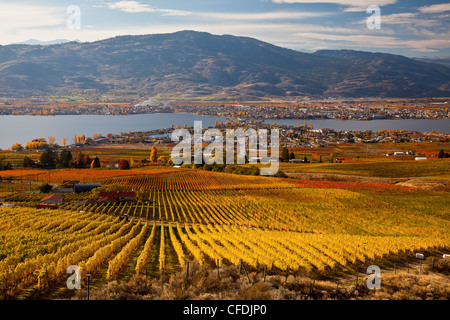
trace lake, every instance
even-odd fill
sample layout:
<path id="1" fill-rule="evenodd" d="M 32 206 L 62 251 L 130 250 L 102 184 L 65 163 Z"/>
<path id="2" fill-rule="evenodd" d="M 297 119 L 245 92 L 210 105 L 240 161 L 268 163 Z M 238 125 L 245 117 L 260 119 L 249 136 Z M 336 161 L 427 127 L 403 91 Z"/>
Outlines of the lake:
<path id="1" fill-rule="evenodd" d="M 46 138 L 54 136 L 57 144 L 61 144 L 62 138 L 66 138 L 67 144 L 71 144 L 75 134 L 90 137 L 95 133 L 100 133 L 104 135 L 109 133 L 118 134 L 121 132 L 136 131 L 147 131 L 158 129 L 169 128 L 172 124 L 182 126 L 186 124 L 193 127 L 195 121 L 203 121 L 203 127 L 206 128 L 210 126 L 215 127 L 215 120 L 226 122 L 227 119 L 219 117 L 200 116 L 192 114 L 168 113 L 163 114 L 136 114 L 124 116 L 94 115 L 71 115 L 49 116 L 30 116 L 22 115 L 16 116 L 12 115 L 0 116 L 0 148 L 5 149 L 10 148 L 15 142 L 20 143 L 24 146 L 28 142 L 36 138 Z"/>
<path id="2" fill-rule="evenodd" d="M 203 128 L 215 125 L 215 120 L 226 122 L 227 119 L 219 117 L 199 116 L 192 114 L 167 113 L 163 114 L 145 114 L 121 116 L 97 115 L 71 115 L 49 116 L 0 116 L 0 148 L 5 149 L 10 148 L 16 141 L 24 146 L 29 141 L 36 138 L 56 137 L 56 143 L 61 144 L 62 138 L 66 138 L 68 144 L 72 143 L 72 139 L 75 134 L 90 137 L 96 132 L 105 135 L 109 133 L 117 134 L 130 131 L 147 131 L 157 129 L 169 128 L 172 124 L 182 126 L 186 124 L 193 127 L 195 121 L 203 121 Z M 339 130 L 369 130 L 376 131 L 383 129 L 413 130 L 423 132 L 438 130 L 443 133 L 450 133 L 450 119 L 430 120 L 426 119 L 422 120 L 400 120 L 345 121 L 341 120 L 306 120 L 308 124 L 313 124 L 315 129 L 328 128 Z M 303 119 L 272 119 L 264 122 L 297 126 L 298 122 L 302 125 L 306 121 Z"/>
<path id="3" fill-rule="evenodd" d="M 338 131 L 343 130 L 350 131 L 348 130 L 359 131 L 370 130 L 374 131 L 383 130 L 399 130 L 425 132 L 430 132 L 434 129 L 435 131 L 440 130 L 441 133 L 450 133 L 450 119 L 399 119 L 385 120 L 387 119 L 366 121 L 362 120 L 336 120 L 332 119 L 320 120 L 290 119 L 269 119 L 264 122 L 268 124 L 273 124 L 275 123 L 280 125 L 295 126 L 299 123 L 303 125 L 305 121 L 309 124 L 307 125 L 313 124 L 313 128 L 316 129 L 330 128 Z"/>

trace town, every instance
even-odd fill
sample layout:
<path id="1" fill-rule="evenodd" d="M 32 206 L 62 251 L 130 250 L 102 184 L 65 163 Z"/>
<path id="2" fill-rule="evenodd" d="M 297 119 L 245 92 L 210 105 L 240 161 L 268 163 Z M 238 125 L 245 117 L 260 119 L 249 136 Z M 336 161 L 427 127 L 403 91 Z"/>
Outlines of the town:
<path id="1" fill-rule="evenodd" d="M 0 99 L 0 115 L 37 115 L 44 116 L 67 115 L 122 115 L 160 113 L 190 113 L 199 115 L 224 117 L 232 121 L 238 121 L 247 123 L 257 121 L 262 122 L 268 119 L 321 119 L 354 120 L 405 119 L 450 119 L 450 110 L 447 98 L 411 99 L 385 100 L 381 99 L 365 100 L 358 99 L 350 100 L 322 100 L 268 101 L 254 102 L 236 101 L 232 103 L 228 102 L 178 102 L 167 99 L 146 99 L 139 96 L 131 98 L 126 96 L 115 96 L 83 97 L 78 100 L 58 98 L 52 99 L 39 97 L 27 100 L 8 99 L 6 98 Z"/>

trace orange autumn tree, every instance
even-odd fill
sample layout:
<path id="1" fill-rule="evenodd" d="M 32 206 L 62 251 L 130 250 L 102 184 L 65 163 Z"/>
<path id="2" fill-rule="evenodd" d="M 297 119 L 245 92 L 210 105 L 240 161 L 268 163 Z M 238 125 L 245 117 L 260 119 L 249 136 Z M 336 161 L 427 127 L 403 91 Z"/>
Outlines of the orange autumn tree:
<path id="1" fill-rule="evenodd" d="M 150 162 L 154 164 L 157 163 L 157 149 L 156 145 L 153 145 L 151 149 Z"/>
<path id="2" fill-rule="evenodd" d="M 11 150 L 16 151 L 22 151 L 24 149 L 22 145 L 18 143 L 14 143 L 16 144 L 12 145 Z"/>

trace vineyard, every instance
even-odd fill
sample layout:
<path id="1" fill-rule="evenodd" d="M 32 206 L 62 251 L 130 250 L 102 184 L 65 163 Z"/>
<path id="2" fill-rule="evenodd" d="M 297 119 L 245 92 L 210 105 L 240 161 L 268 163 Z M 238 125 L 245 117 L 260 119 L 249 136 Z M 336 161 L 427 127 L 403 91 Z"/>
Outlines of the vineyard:
<path id="1" fill-rule="evenodd" d="M 379 189 L 360 191 L 325 188 L 278 188 L 280 189 L 194 191 L 190 190 L 153 190 L 149 192 L 147 201 L 112 202 L 83 204 L 83 200 L 90 194 L 64 194 L 64 201 L 59 207 L 64 210 L 117 216 L 125 214 L 143 221 L 154 221 L 258 227 L 267 229 L 319 233 L 343 233 L 375 235 L 395 235 L 399 234 L 416 235 L 429 235 L 444 236 L 448 230 L 448 222 L 432 216 L 438 210 L 428 210 L 437 204 L 445 205 L 445 197 L 436 197 L 435 202 L 426 207 L 414 200 L 417 190 L 397 190 L 399 197 L 390 202 L 379 199 L 380 194 L 375 192 Z M 7 199 L 21 206 L 34 207 L 43 198 L 42 193 L 12 195 Z"/>
<path id="2" fill-rule="evenodd" d="M 79 265 L 83 275 L 89 274 L 100 281 L 120 279 L 133 273 L 157 276 L 163 273 L 172 274 L 184 267 L 186 262 L 197 260 L 202 264 L 238 264 L 241 258 L 250 270 L 265 267 L 274 272 L 287 270 L 325 272 L 345 267 L 350 264 L 363 263 L 389 254 L 448 246 L 448 239 L 430 236 L 423 237 L 411 236 L 368 236 L 345 234 L 307 233 L 276 231 L 226 225 L 167 223 L 142 223 L 121 221 L 115 216 L 85 212 L 37 210 L 24 208 L 20 209 L 0 209 L 0 228 L 2 239 L 2 259 L 0 263 L 0 290 L 11 295 L 19 294 L 22 290 L 31 287 L 37 292 L 43 292 L 64 282 L 66 268 L 70 265 Z"/>
<path id="3" fill-rule="evenodd" d="M 64 200 L 57 210 L 32 209 L 43 197 L 41 193 L 27 192 L 28 184 L 13 183 L 9 194 L 4 186 L 6 200 L 22 208 L 0 208 L 0 291 L 20 298 L 29 298 L 46 295 L 57 297 L 58 289 L 65 288 L 66 270 L 69 265 L 79 265 L 84 279 L 86 274 L 91 274 L 94 286 L 108 281 L 128 279 L 136 274 L 154 278 L 174 274 L 185 268 L 187 263 L 196 261 L 205 266 L 238 265 L 241 260 L 249 271 L 266 269 L 275 274 L 289 272 L 325 275 L 336 274 L 389 256 L 427 250 L 444 250 L 450 247 L 447 192 L 425 191 L 393 186 L 383 187 L 376 184 L 344 185 L 312 181 L 247 176 L 194 170 L 171 170 L 164 172 L 156 170 L 152 173 L 113 177 L 99 177 L 90 181 L 100 182 L 104 187 L 117 185 L 126 190 L 146 190 L 147 198 L 134 201 L 83 204 L 83 200 L 94 197 L 91 193 L 64 194 Z M 125 214 L 131 217 L 131 221 L 119 218 Z"/>
<path id="4" fill-rule="evenodd" d="M 236 189 L 251 189 L 272 188 L 293 187 L 290 182 L 280 179 L 270 177 L 244 176 L 198 170 L 181 170 L 183 171 L 163 172 L 157 172 L 153 174 L 136 176 L 105 178 L 92 180 L 106 186 L 111 185 L 117 185 L 126 186 L 134 189 L 138 189 L 142 188 L 152 190 L 189 190 L 196 191 L 213 190 Z"/>

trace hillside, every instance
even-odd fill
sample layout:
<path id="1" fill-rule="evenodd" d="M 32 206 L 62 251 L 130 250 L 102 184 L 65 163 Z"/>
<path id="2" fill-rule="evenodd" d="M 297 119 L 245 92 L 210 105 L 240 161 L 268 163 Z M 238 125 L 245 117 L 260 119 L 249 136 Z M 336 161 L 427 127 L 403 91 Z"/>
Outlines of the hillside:
<path id="1" fill-rule="evenodd" d="M 340 51 L 320 51 L 313 53 L 303 53 L 275 46 L 255 39 L 228 35 L 221 36 L 191 31 L 182 31 L 177 33 L 134 36 L 122 36 L 90 43 L 71 42 L 46 46 L 21 44 L 0 46 L 0 93 L 8 95 L 41 94 L 51 94 L 80 89 L 92 89 L 102 91 L 128 90 L 154 94 L 163 93 L 179 96 L 219 95 L 224 96 L 259 97 L 311 96 L 320 97 L 408 97 L 450 96 L 450 69 L 442 66 L 395 55 L 344 50 Z"/>

